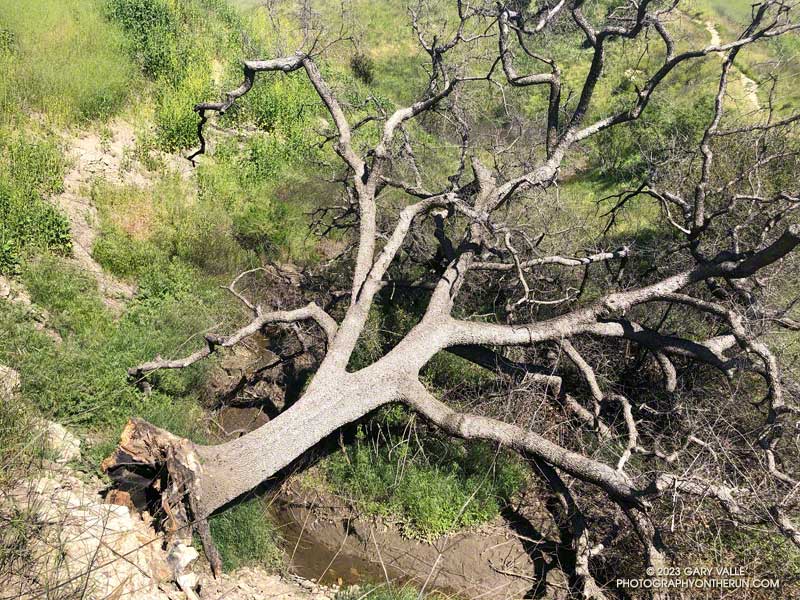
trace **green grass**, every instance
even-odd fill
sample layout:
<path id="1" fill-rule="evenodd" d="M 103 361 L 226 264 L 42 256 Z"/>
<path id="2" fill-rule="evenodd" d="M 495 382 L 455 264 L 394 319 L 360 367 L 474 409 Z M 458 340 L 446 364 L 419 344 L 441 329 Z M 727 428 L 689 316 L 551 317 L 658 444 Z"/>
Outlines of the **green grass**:
<path id="1" fill-rule="evenodd" d="M 418 600 L 420 597 L 420 591 L 410 586 L 389 586 L 379 585 L 377 586 L 366 586 L 346 589 L 339 592 L 335 595 L 335 600 Z M 436 596 L 425 594 L 421 598 L 432 598 Z"/>
<path id="2" fill-rule="evenodd" d="M 120 29 L 103 18 L 100 0 L 39 0 L 22 5 L 15 0 L 0 0 L 0 32 L 4 41 L 0 46 L 0 67 L 4 73 L 0 86 L 0 112 L 5 113 L 4 121 L 16 117 L 12 111 L 32 110 L 46 115 L 62 125 L 71 125 L 111 116 L 122 107 L 132 90 L 137 89 L 136 71 L 125 50 L 126 41 Z"/>
<path id="3" fill-rule="evenodd" d="M 223 206 L 208 197 L 198 199 L 186 182 L 176 175 L 168 175 L 157 180 L 152 189 L 127 186 L 113 185 L 103 181 L 96 182 L 90 195 L 100 215 L 100 235 L 93 248 L 93 255 L 104 268 L 125 279 L 149 281 L 155 270 L 177 268 L 169 266 L 173 259 L 178 259 L 182 265 L 193 268 L 210 275 L 229 275 L 254 265 L 255 255 L 240 245 L 234 238 L 231 218 Z"/>
<path id="4" fill-rule="evenodd" d="M 430 431 L 417 432 L 403 410 L 387 409 L 367 426 L 360 426 L 354 443 L 326 460 L 322 466 L 325 477 L 337 492 L 348 495 L 360 510 L 399 521 L 404 532 L 411 537 L 430 540 L 444 534 L 490 521 L 499 515 L 501 509 L 522 486 L 526 479 L 525 469 L 519 461 L 502 453 L 496 453 L 488 444 L 455 442 Z"/>
<path id="5" fill-rule="evenodd" d="M 65 162 L 57 142 L 50 136 L 23 135 L 0 128 L 0 274 L 19 272 L 24 253 L 39 250 L 48 250 L 63 254 L 71 249 L 69 225 L 66 219 L 54 205 L 47 201 L 47 197 L 61 190 Z"/>
<path id="6" fill-rule="evenodd" d="M 271 521 L 265 507 L 258 499 L 246 501 L 212 517 L 209 521 L 212 537 L 222 559 L 223 569 L 230 571 L 247 566 L 259 566 L 267 568 L 279 568 L 283 562 L 283 556 L 279 546 L 279 535 Z"/>
<path id="7" fill-rule="evenodd" d="M 203 442 L 202 411 L 197 402 L 196 393 L 208 364 L 182 371 L 159 374 L 154 379 L 155 391 L 146 397 L 127 381 L 126 369 L 157 354 L 167 355 L 187 352 L 198 343 L 196 334 L 220 323 L 219 315 L 234 314 L 226 299 L 212 281 L 198 277 L 196 272 L 186 271 L 183 285 L 176 285 L 175 271 L 154 271 L 148 291 L 131 303 L 121 318 L 115 319 L 101 301 L 94 279 L 56 257 L 44 256 L 25 265 L 22 277 L 34 303 L 50 313 L 50 325 L 64 338 L 60 344 L 36 328 L 33 319 L 7 303 L 0 303 L 0 362 L 19 370 L 23 383 L 23 397 L 41 413 L 85 432 L 92 431 L 92 439 L 101 442 L 93 456 L 98 459 L 114 445 L 121 427 L 129 417 L 140 416 L 179 435 Z M 158 277 L 168 280 L 159 285 Z"/>

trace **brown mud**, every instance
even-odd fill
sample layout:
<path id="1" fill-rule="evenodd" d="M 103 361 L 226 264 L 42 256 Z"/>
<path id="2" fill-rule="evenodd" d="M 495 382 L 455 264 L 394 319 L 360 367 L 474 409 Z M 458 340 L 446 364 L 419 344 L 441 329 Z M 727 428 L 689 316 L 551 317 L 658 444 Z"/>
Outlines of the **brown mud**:
<path id="1" fill-rule="evenodd" d="M 370 583 L 408 584 L 449 597 L 482 599 L 558 598 L 568 583 L 555 565 L 556 560 L 550 555 L 557 532 L 550 516 L 535 498 L 523 497 L 516 506 L 507 508 L 502 517 L 479 528 L 453 533 L 428 542 L 403 536 L 401 528 L 380 518 L 359 515 L 347 502 L 336 496 L 317 489 L 306 489 L 298 483 L 290 483 L 268 502 L 270 511 L 281 532 L 291 571 L 299 576 L 326 584 L 348 585 Z"/>

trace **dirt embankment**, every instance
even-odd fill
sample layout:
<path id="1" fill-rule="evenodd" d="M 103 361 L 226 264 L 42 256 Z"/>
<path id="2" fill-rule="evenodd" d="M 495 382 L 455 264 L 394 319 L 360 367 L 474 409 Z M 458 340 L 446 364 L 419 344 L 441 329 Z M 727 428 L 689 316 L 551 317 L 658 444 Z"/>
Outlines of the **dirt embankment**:
<path id="1" fill-rule="evenodd" d="M 99 178 L 114 184 L 132 185 L 144 188 L 151 187 L 157 176 L 147 171 L 133 156 L 136 144 L 136 135 L 132 125 L 122 120 L 116 119 L 110 122 L 102 134 L 91 130 L 68 136 L 65 140 L 70 168 L 64 177 L 63 192 L 53 198 L 53 202 L 62 209 L 69 221 L 73 248 L 73 258 L 79 267 L 95 277 L 106 304 L 117 312 L 121 312 L 124 301 L 132 297 L 135 291 L 133 286 L 117 279 L 102 269 L 92 256 L 92 249 L 99 232 L 97 209 L 92 203 L 90 193 L 92 183 Z M 169 169 L 189 178 L 191 174 L 190 163 L 180 157 L 161 153 L 160 157 Z"/>

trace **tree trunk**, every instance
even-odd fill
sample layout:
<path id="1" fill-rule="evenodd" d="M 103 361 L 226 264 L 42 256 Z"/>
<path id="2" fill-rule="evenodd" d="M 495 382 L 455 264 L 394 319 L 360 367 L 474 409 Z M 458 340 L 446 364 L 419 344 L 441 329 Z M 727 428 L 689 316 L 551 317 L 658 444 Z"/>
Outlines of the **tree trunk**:
<path id="1" fill-rule="evenodd" d="M 193 444 L 139 420 L 132 420 L 126 428 L 117 451 L 103 463 L 104 469 L 111 472 L 120 468 L 128 472 L 137 465 L 150 468 L 169 467 L 168 459 L 175 456 L 179 446 L 182 450 L 181 458 L 176 461 L 193 472 L 192 490 L 194 519 L 203 519 L 243 494 L 252 490 L 284 468 L 331 433 L 360 418 L 382 405 L 398 399 L 396 386 L 371 368 L 358 373 L 338 373 L 334 376 L 316 376 L 302 398 L 274 419 L 257 429 L 238 438 L 221 444 L 208 446 Z M 170 477 L 176 477 L 177 473 L 170 472 Z"/>
<path id="2" fill-rule="evenodd" d="M 259 428 L 234 440 L 216 446 L 197 446 L 197 453 L 200 458 L 201 472 L 197 494 L 206 514 L 210 514 L 239 496 L 253 489 L 288 465 L 331 433 L 363 416 L 382 405 L 395 399 L 391 387 L 373 384 L 362 376 L 347 374 L 335 381 L 315 379 L 306 394 L 283 413 Z"/>

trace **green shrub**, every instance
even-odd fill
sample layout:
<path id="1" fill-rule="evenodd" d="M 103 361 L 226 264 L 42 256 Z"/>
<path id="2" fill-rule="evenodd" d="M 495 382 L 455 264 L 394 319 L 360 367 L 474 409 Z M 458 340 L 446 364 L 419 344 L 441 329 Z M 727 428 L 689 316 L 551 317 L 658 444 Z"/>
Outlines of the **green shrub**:
<path id="1" fill-rule="evenodd" d="M 350 64 L 351 70 L 355 76 L 364 83 L 368 85 L 372 83 L 374 79 L 374 63 L 372 59 L 364 53 L 358 52 L 351 57 Z"/>
<path id="2" fill-rule="evenodd" d="M 131 50 L 145 74 L 153 78 L 173 74 L 181 67 L 178 63 L 180 56 L 177 51 L 178 27 L 177 19 L 169 4 L 163 0 L 107 0 L 107 12 L 109 17 L 120 24 L 131 40 Z"/>
<path id="3" fill-rule="evenodd" d="M 233 225 L 235 236 L 244 247 L 265 255 L 274 255 L 276 249 L 287 245 L 290 233 L 285 225 L 288 210 L 285 205 L 264 199 L 261 203 L 248 203 L 239 213 L 234 216 Z"/>
<path id="4" fill-rule="evenodd" d="M 213 63 L 230 64 L 241 58 L 241 36 L 242 24 L 233 9 L 220 0 L 187 0 L 183 2 L 164 0 L 107 0 L 107 13 L 110 19 L 119 24 L 128 36 L 130 49 L 145 75 L 156 83 L 155 109 L 156 143 L 159 148 L 169 152 L 193 146 L 197 143 L 197 125 L 199 118 L 193 110 L 194 105 L 219 93 L 212 84 Z"/>
<path id="5" fill-rule="evenodd" d="M 132 238 L 117 230 L 111 230 L 98 237 L 92 249 L 92 255 L 95 259 L 104 269 L 117 276 L 130 279 L 138 276 L 147 270 L 154 268 L 161 254 L 155 245 L 147 240 L 140 240 Z"/>
<path id="6" fill-rule="evenodd" d="M 599 175 L 611 181 L 621 183 L 638 180 L 647 175 L 648 161 L 658 161 L 666 157 L 677 147 L 692 147 L 698 143 L 712 113 L 712 96 L 707 89 L 703 93 L 679 97 L 669 94 L 652 101 L 641 118 L 629 125 L 609 129 L 600 133 L 592 147 L 592 156 Z"/>
<path id="7" fill-rule="evenodd" d="M 279 145 L 266 139 L 262 141 L 253 139 L 248 145 L 248 154 L 241 156 L 228 143 L 218 146 L 214 162 L 202 165 L 197 173 L 202 206 L 212 205 L 225 212 L 219 217 L 229 219 L 231 233 L 242 249 L 272 258 L 290 258 L 297 261 L 313 259 L 314 240 L 309 238 L 308 213 L 315 194 L 309 191 L 308 172 L 290 155 L 282 155 Z M 266 159 L 256 148 L 270 148 L 270 158 Z M 286 191 L 278 185 L 290 187 L 292 191 Z M 273 137 L 262 133 L 259 138 Z M 294 185 L 299 189 L 295 194 Z"/>
<path id="8" fill-rule="evenodd" d="M 237 243 L 233 236 L 229 216 L 219 207 L 204 205 L 194 210 L 188 211 L 183 220 L 176 223 L 170 242 L 173 254 L 208 274 L 226 275 L 253 266 L 250 255 Z"/>
<path id="9" fill-rule="evenodd" d="M 23 251 L 27 249 L 46 249 L 65 254 L 71 249 L 71 240 L 68 221 L 54 206 L 38 196 L 27 194 L 0 181 L 0 273 L 14 273 L 19 270 Z"/>
<path id="10" fill-rule="evenodd" d="M 139 286 L 137 296 L 137 301 L 144 301 L 161 300 L 169 298 L 179 299 L 184 298 L 189 294 L 195 286 L 195 282 L 200 275 L 197 271 L 179 259 L 174 258 L 168 261 L 160 260 L 153 263 L 150 268 L 140 272 Z"/>
<path id="11" fill-rule="evenodd" d="M 194 67 L 186 69 L 178 83 L 170 85 L 166 82 L 161 82 L 162 86 L 158 94 L 155 117 L 156 131 L 156 138 L 159 148 L 166 151 L 173 151 L 192 146 L 198 144 L 197 131 L 197 125 L 200 119 L 193 109 L 197 103 L 212 96 L 212 89 L 209 68 Z"/>
<path id="12" fill-rule="evenodd" d="M 282 554 L 278 545 L 279 537 L 276 529 L 269 519 L 265 506 L 257 498 L 241 503 L 210 518 L 209 523 L 213 540 L 221 555 L 224 569 L 228 571 L 251 565 L 275 568 L 282 564 Z"/>
<path id="13" fill-rule="evenodd" d="M 311 116 L 318 112 L 319 100 L 304 73 L 295 73 L 287 75 L 264 73 L 257 77 L 256 82 L 250 92 L 242 100 L 236 116 L 252 122 L 258 127 L 268 132 L 279 132 L 286 134 L 299 125 L 305 125 Z"/>
<path id="14" fill-rule="evenodd" d="M 110 315 L 106 313 L 98 291 L 96 279 L 92 275 L 66 263 L 56 258 L 44 256 L 37 260 L 27 262 L 23 272 L 23 280 L 33 302 L 51 312 L 51 324 L 61 335 L 82 334 L 94 331 L 96 327 L 102 328 L 110 323 Z"/>

